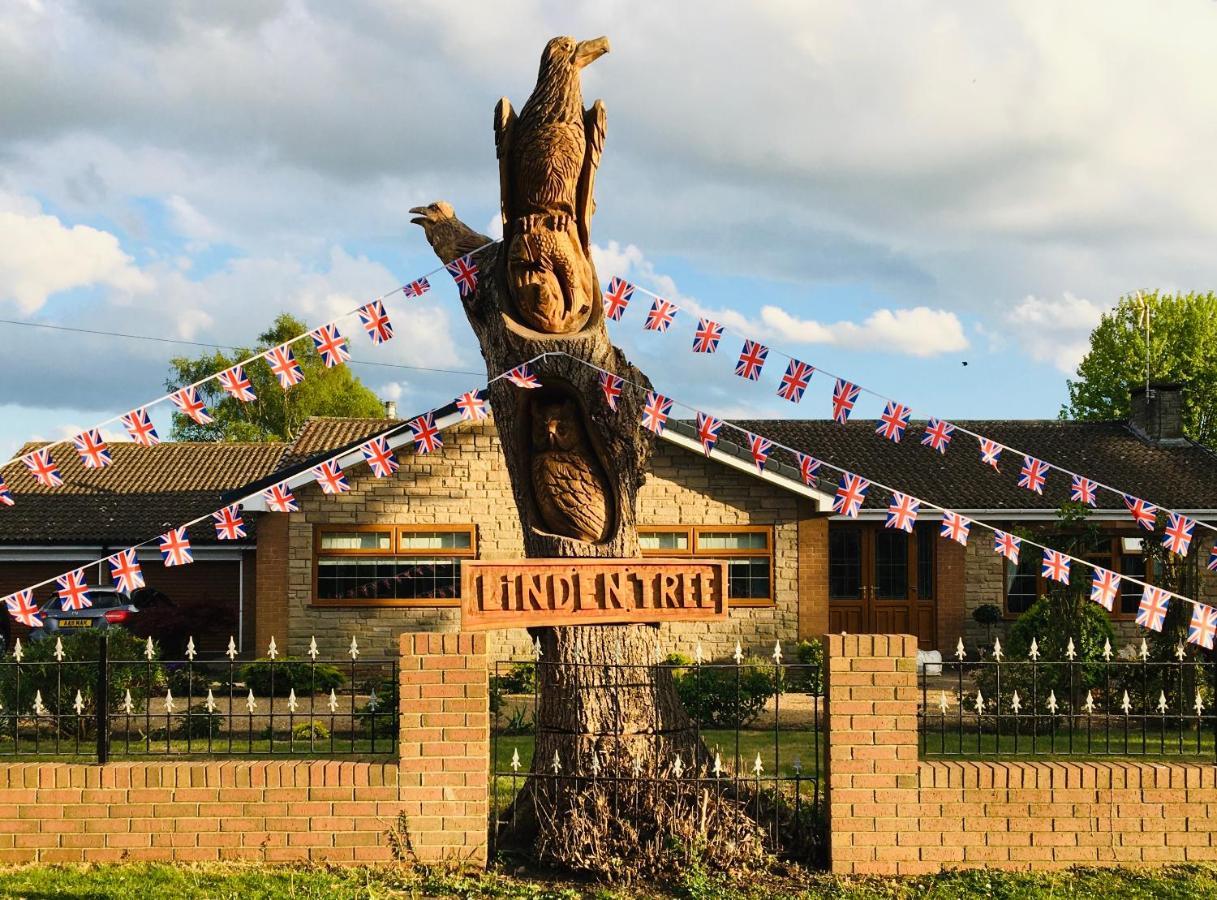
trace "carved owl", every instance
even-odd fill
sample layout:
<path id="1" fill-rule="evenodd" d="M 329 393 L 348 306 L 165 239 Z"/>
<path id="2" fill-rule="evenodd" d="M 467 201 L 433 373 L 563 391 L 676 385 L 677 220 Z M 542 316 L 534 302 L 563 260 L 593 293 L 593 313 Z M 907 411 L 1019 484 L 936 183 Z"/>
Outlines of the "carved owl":
<path id="1" fill-rule="evenodd" d="M 589 542 L 597 542 L 605 539 L 609 516 L 609 500 L 606 481 L 588 439 L 577 404 L 570 400 L 551 401 L 537 400 L 532 408 L 532 481 L 534 496 L 545 526 L 553 533 Z"/>

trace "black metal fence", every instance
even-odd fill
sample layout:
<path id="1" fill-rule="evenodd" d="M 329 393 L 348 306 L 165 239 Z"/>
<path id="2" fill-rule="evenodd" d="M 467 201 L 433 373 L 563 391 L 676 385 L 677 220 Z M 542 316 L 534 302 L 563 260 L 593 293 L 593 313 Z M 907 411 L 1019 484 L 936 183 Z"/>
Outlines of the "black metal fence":
<path id="1" fill-rule="evenodd" d="M 585 790 L 596 796 L 593 814 L 638 819 L 660 803 L 703 819 L 696 827 L 716 828 L 715 818 L 742 813 L 768 850 L 790 858 L 819 863 L 826 853 L 824 821 L 824 742 L 820 732 L 825 706 L 821 667 L 817 663 L 747 660 L 737 654 L 735 661 L 710 663 L 673 658 L 649 666 L 608 663 L 560 663 L 539 659 L 495 661 L 491 679 L 492 742 L 491 797 L 491 852 L 522 815 L 538 815 L 537 800 L 553 790 L 569 794 Z M 689 722 L 676 734 L 670 718 L 627 733 L 618 721 L 583 745 L 566 740 L 540 716 L 540 686 L 547 677 L 560 679 L 572 695 L 608 689 L 621 697 L 639 689 L 651 692 L 648 709 L 663 706 L 656 685 L 671 679 Z"/>
<path id="2" fill-rule="evenodd" d="M 1145 642 L 1115 653 L 1109 645 L 1083 659 L 1070 641 L 1061 660 L 1041 660 L 1034 644 L 1026 659 L 1007 659 L 1000 650 L 979 661 L 960 658 L 926 665 L 920 674 L 921 694 L 919 716 L 921 753 L 928 757 L 1097 756 L 1217 758 L 1217 664 L 1211 654 L 1191 655 L 1180 645 L 1168 659 L 1153 659 Z"/>
<path id="3" fill-rule="evenodd" d="M 305 658 L 286 658 L 272 646 L 266 659 L 238 660 L 234 645 L 219 659 L 201 659 L 190 642 L 182 659 L 165 658 L 149 639 L 137 653 L 138 643 L 127 635 L 113 641 L 104 631 L 85 640 L 50 636 L 15 647 L 0 663 L 0 758 L 31 760 L 50 758 L 100 762 L 145 757 L 197 758 L 214 756 L 323 758 L 396 756 L 398 738 L 398 659 L 364 657 L 354 644 L 344 658 L 323 658 L 314 643 Z"/>

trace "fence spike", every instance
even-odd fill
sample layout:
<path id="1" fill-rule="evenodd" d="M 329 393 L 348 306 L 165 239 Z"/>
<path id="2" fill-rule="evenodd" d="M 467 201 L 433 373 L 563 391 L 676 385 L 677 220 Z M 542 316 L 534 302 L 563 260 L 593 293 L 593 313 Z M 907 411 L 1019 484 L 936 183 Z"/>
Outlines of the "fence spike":
<path id="1" fill-rule="evenodd" d="M 680 755 L 676 754 L 673 766 L 673 773 L 678 780 L 682 775 L 685 768 Z"/>
<path id="2" fill-rule="evenodd" d="M 561 765 L 559 755 L 557 749 L 555 749 L 552 764 L 552 771 L 556 776 L 561 770 Z"/>
<path id="3" fill-rule="evenodd" d="M 967 656 L 962 637 L 959 637 L 957 643 L 955 654 L 958 660 L 962 660 Z"/>
<path id="4" fill-rule="evenodd" d="M 175 703 L 170 689 L 167 689 L 164 702 L 166 715 L 175 712 Z"/>
<path id="5" fill-rule="evenodd" d="M 42 695 L 40 690 L 37 689 L 33 707 L 35 716 L 47 715 L 47 711 L 43 703 Z"/>
<path id="6" fill-rule="evenodd" d="M 590 766 L 593 776 L 598 776 L 601 767 L 598 755 L 594 749 L 593 749 L 591 757 Z"/>
<path id="7" fill-rule="evenodd" d="M 1046 704 L 1048 709 L 1051 714 L 1055 714 L 1058 708 L 1058 704 L 1054 690 L 1051 690 Z"/>
<path id="8" fill-rule="evenodd" d="M 81 690 L 79 688 L 76 693 L 73 708 L 78 716 L 83 714 L 84 706 L 84 702 Z"/>
<path id="9" fill-rule="evenodd" d="M 123 704 L 123 709 L 126 715 L 131 716 L 134 712 L 134 705 L 133 698 L 129 689 L 126 689 Z"/>
<path id="10" fill-rule="evenodd" d="M 238 652 L 234 637 L 230 636 L 226 653 L 230 661 L 235 660 Z"/>
<path id="11" fill-rule="evenodd" d="M 753 771 L 758 780 L 760 776 L 763 773 L 764 769 L 760 754 L 758 751 L 753 766 Z"/>
<path id="12" fill-rule="evenodd" d="M 1126 716 L 1130 715 L 1131 707 L 1131 702 L 1128 691 L 1126 689 L 1123 693 L 1121 708 Z"/>
<path id="13" fill-rule="evenodd" d="M 192 636 L 189 636 L 186 648 L 186 656 L 192 663 L 196 655 L 196 648 Z"/>
<path id="14" fill-rule="evenodd" d="M 794 762 L 792 765 L 792 769 L 797 776 L 801 774 L 802 768 L 801 757 L 797 756 Z"/>
<path id="15" fill-rule="evenodd" d="M 772 656 L 776 665 L 780 666 L 782 658 L 782 653 L 780 645 L 780 641 L 775 641 L 774 649 Z"/>
<path id="16" fill-rule="evenodd" d="M 20 639 L 18 638 L 15 642 L 13 653 L 14 659 L 19 663 L 23 660 L 24 652 Z"/>
<path id="17" fill-rule="evenodd" d="M 1038 660 L 1040 654 L 1037 641 L 1033 636 L 1028 653 L 1029 658 L 1033 660 Z"/>
<path id="18" fill-rule="evenodd" d="M 1196 691 L 1194 703 L 1193 705 L 1197 715 L 1198 716 L 1202 715 L 1204 704 L 1199 688 Z"/>
<path id="19" fill-rule="evenodd" d="M 1011 704 L 1013 710 L 1016 715 L 1021 711 L 1021 701 L 1017 690 L 1015 690 L 1012 697 Z"/>
<path id="20" fill-rule="evenodd" d="M 539 661 L 542 658 L 543 654 L 539 638 L 539 636 L 534 639 L 533 651 L 535 659 Z"/>
<path id="21" fill-rule="evenodd" d="M 1110 639 L 1105 639 L 1102 655 L 1105 661 L 1110 661 L 1112 657 L 1112 649 Z"/>
<path id="22" fill-rule="evenodd" d="M 513 749 L 513 753 L 511 761 L 511 767 L 513 771 L 518 773 L 521 766 L 521 762 L 518 749 L 518 747 Z"/>
<path id="23" fill-rule="evenodd" d="M 151 636 L 149 635 L 146 640 L 145 649 L 145 654 L 146 660 L 150 661 L 154 658 L 155 650 Z"/>
<path id="24" fill-rule="evenodd" d="M 1168 707 L 1167 699 L 1163 690 L 1161 690 L 1157 708 L 1161 715 L 1165 715 Z"/>
<path id="25" fill-rule="evenodd" d="M 993 651 L 992 652 L 994 660 L 1000 662 L 1003 654 L 1000 642 L 1000 637 L 994 639 Z"/>
<path id="26" fill-rule="evenodd" d="M 338 708 L 338 702 L 336 694 L 336 690 L 332 687 L 328 703 L 328 707 L 331 713 L 335 713 Z"/>
<path id="27" fill-rule="evenodd" d="M 743 663 L 743 655 L 742 648 L 740 642 L 737 640 L 734 651 L 733 657 L 737 666 Z"/>
<path id="28" fill-rule="evenodd" d="M 945 690 L 940 690 L 939 705 L 940 712 L 944 714 L 947 712 L 949 704 Z"/>
<path id="29" fill-rule="evenodd" d="M 298 707 L 298 701 L 294 691 L 294 686 L 289 690 L 288 707 L 289 711 L 293 713 L 297 711 Z"/>
<path id="30" fill-rule="evenodd" d="M 633 761 L 633 776 L 638 779 L 641 775 L 642 769 L 642 761 L 640 756 L 636 756 Z"/>
<path id="31" fill-rule="evenodd" d="M 359 649 L 355 635 L 352 635 L 349 651 L 349 655 L 353 661 L 357 659 L 359 655 Z"/>
<path id="32" fill-rule="evenodd" d="M 1148 660 L 1149 653 L 1147 643 L 1144 637 L 1142 637 L 1140 645 L 1140 650 L 1139 654 L 1142 660 Z"/>
<path id="33" fill-rule="evenodd" d="M 311 636 L 308 654 L 311 660 L 315 662 L 318 655 L 319 651 L 315 636 Z"/>
<path id="34" fill-rule="evenodd" d="M 208 690 L 206 701 L 206 708 L 208 712 L 215 713 L 217 706 L 211 687 Z"/>
<path id="35" fill-rule="evenodd" d="M 268 648 L 268 657 L 271 661 L 277 658 L 278 652 L 275 638 L 274 638 L 273 634 L 270 638 Z"/>
<path id="36" fill-rule="evenodd" d="M 53 655 L 58 662 L 62 662 L 64 658 L 64 650 L 61 637 L 57 635 Z"/>
<path id="37" fill-rule="evenodd" d="M 1086 696 L 1083 706 L 1084 709 L 1088 715 L 1093 714 L 1095 706 L 1091 690 L 1088 690 Z"/>
<path id="38" fill-rule="evenodd" d="M 978 689 L 976 694 L 975 703 L 975 708 L 978 715 L 983 714 L 985 700 L 980 690 Z"/>
<path id="39" fill-rule="evenodd" d="M 721 776 L 723 772 L 720 753 L 716 749 L 712 771 L 716 778 Z"/>
<path id="40" fill-rule="evenodd" d="M 374 713 L 379 704 L 379 700 L 376 695 L 375 689 L 373 688 L 370 693 L 367 710 Z"/>
<path id="41" fill-rule="evenodd" d="M 704 659 L 702 646 L 700 640 L 698 640 L 695 645 L 694 658 L 695 665 L 701 665 Z"/>
<path id="42" fill-rule="evenodd" d="M 1076 658 L 1076 652 L 1074 643 L 1071 636 L 1068 640 L 1065 654 L 1067 659 L 1071 661 Z"/>
<path id="43" fill-rule="evenodd" d="M 248 711 L 251 715 L 257 710 L 257 703 L 252 689 L 250 689 L 246 701 L 246 706 Z"/>
<path id="44" fill-rule="evenodd" d="M 1175 650 L 1175 655 L 1177 659 L 1181 662 L 1185 659 L 1186 653 L 1184 643 L 1180 642 L 1177 646 Z"/>

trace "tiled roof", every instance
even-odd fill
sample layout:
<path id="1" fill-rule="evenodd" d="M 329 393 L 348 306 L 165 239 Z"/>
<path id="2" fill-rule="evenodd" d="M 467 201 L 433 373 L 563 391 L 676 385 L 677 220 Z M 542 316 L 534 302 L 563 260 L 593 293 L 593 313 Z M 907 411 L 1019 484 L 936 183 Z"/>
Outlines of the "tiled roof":
<path id="1" fill-rule="evenodd" d="M 372 436 L 401 424 L 401 420 L 362 418 L 312 417 L 306 421 L 296 439 L 289 446 L 280 464 L 280 468 L 292 467 L 319 455 L 362 442 Z"/>

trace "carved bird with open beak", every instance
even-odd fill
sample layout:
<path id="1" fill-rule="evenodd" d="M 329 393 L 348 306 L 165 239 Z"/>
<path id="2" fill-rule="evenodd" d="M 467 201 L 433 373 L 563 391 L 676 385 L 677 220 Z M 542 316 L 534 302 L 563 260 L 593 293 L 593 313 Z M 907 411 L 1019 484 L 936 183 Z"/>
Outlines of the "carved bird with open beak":
<path id="1" fill-rule="evenodd" d="M 411 222 L 422 227 L 425 235 L 439 259 L 446 264 L 478 249 L 490 242 L 490 238 L 473 230 L 456 217 L 452 206 L 442 199 L 425 206 L 411 208 L 409 212 L 414 216 Z"/>

